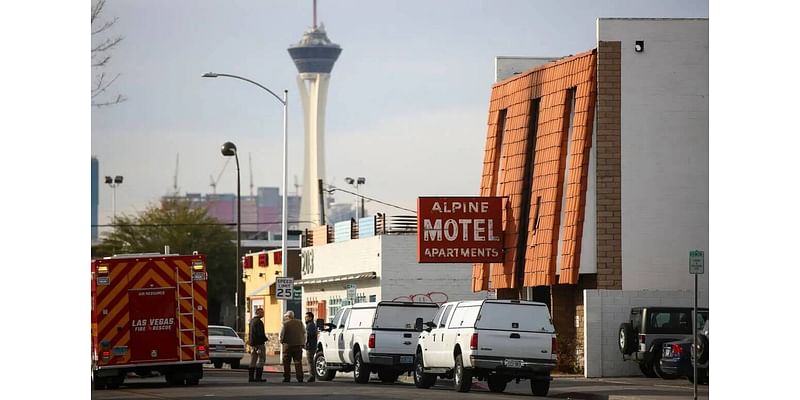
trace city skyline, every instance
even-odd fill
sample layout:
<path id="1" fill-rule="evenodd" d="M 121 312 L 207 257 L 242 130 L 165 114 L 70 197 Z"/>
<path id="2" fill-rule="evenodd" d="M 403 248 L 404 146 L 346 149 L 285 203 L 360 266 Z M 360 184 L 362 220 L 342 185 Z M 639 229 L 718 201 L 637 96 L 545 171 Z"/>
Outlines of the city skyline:
<path id="1" fill-rule="evenodd" d="M 318 1 L 318 19 L 333 40 L 345 48 L 336 65 L 326 111 L 326 183 L 353 191 L 344 177 L 366 176 L 368 182 L 358 189 L 363 195 L 413 210 L 419 195 L 474 195 L 478 193 L 490 89 L 494 79 L 494 56 L 531 56 L 562 57 L 595 47 L 595 20 L 599 17 L 708 17 L 708 3 L 684 1 L 654 2 L 580 2 L 580 6 L 514 1 L 504 3 L 504 11 L 485 1 L 423 3 L 412 1 L 369 3 Z M 124 175 L 126 182 L 117 188 L 116 213 L 138 213 L 172 191 L 178 154 L 177 184 L 180 193 L 211 193 L 210 177 L 219 177 L 215 193 L 235 193 L 235 171 L 218 152 L 224 141 L 233 141 L 240 150 L 243 194 L 252 178 L 255 187 L 281 187 L 281 107 L 264 92 L 239 82 L 201 79 L 207 71 L 240 75 L 256 81 L 276 92 L 289 90 L 289 194 L 302 183 L 303 133 L 302 108 L 295 81 L 296 69 L 286 50 L 312 25 L 312 0 L 287 3 L 239 1 L 222 8 L 209 1 L 186 2 L 117 1 L 106 3 L 105 17 L 118 17 L 111 34 L 125 37 L 112 54 L 108 72 L 121 74 L 113 87 L 129 99 L 121 104 L 92 110 L 92 153 L 100 162 L 99 175 Z M 111 213 L 111 189 L 100 183 L 98 224 L 107 224 Z M 367 201 L 370 213 L 408 214 L 403 210 Z M 354 196 L 338 192 L 336 202 L 354 203 Z M 517 8 L 520 12 L 509 20 L 507 8 Z M 568 27 L 567 34 L 552 34 L 559 26 Z"/>

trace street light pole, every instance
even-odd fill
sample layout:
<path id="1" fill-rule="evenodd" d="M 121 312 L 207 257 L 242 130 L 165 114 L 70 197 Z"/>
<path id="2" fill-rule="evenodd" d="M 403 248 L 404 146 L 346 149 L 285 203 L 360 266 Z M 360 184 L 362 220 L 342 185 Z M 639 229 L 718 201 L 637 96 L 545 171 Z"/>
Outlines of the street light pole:
<path id="1" fill-rule="evenodd" d="M 360 216 L 359 213 L 358 199 L 357 198 L 356 209 L 357 220 L 363 217 L 365 217 L 364 200 L 363 196 L 360 195 L 359 186 L 365 184 L 366 180 L 365 177 L 359 177 L 355 179 L 346 176 L 345 181 L 352 186 L 354 186 L 357 192 L 357 197 L 360 198 Z"/>
<path id="2" fill-rule="evenodd" d="M 109 185 L 112 189 L 112 213 L 114 220 L 116 217 L 116 187 L 122 184 L 123 180 L 123 176 L 118 175 L 114 177 L 109 176 L 105 176 L 105 183 Z"/>
<path id="3" fill-rule="evenodd" d="M 241 323 L 240 318 L 240 303 L 239 299 L 244 297 L 240 294 L 241 278 L 240 272 L 242 268 L 241 261 L 241 202 L 240 179 L 240 171 L 237 147 L 231 142 L 227 142 L 222 145 L 221 151 L 222 155 L 227 157 L 234 156 L 236 161 L 237 181 L 237 243 L 236 248 L 235 279 L 235 291 L 234 300 L 236 313 L 235 326 L 236 331 L 240 332 Z"/>
<path id="4" fill-rule="evenodd" d="M 283 107 L 283 180 L 282 185 L 283 197 L 282 201 L 283 205 L 282 210 L 282 241 L 281 245 L 282 269 L 282 275 L 286 278 L 288 269 L 287 268 L 288 259 L 287 246 L 288 224 L 288 193 L 287 195 L 288 177 L 288 90 L 284 90 L 282 99 L 268 88 L 252 80 L 236 75 L 208 72 L 202 76 L 208 78 L 225 77 L 234 78 L 248 82 L 261 88 L 269 93 L 279 101 Z M 281 302 L 281 318 L 286 311 L 286 301 Z"/>

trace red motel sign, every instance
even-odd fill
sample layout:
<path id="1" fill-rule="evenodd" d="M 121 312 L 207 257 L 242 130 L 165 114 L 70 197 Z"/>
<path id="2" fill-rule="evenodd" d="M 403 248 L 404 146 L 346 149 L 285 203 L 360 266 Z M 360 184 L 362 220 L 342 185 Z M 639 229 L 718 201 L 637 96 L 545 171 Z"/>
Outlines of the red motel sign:
<path id="1" fill-rule="evenodd" d="M 418 217 L 418 247 L 417 262 L 422 263 L 454 263 L 461 262 L 476 263 L 503 262 L 502 197 L 419 197 L 417 205 Z"/>

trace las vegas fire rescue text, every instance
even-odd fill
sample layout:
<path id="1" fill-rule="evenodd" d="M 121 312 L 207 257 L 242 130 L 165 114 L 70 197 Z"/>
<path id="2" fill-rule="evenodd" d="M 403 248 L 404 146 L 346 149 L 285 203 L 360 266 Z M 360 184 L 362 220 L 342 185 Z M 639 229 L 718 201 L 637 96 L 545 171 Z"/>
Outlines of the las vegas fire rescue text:
<path id="1" fill-rule="evenodd" d="M 418 197 L 418 263 L 487 262 L 502 262 L 502 197 Z"/>

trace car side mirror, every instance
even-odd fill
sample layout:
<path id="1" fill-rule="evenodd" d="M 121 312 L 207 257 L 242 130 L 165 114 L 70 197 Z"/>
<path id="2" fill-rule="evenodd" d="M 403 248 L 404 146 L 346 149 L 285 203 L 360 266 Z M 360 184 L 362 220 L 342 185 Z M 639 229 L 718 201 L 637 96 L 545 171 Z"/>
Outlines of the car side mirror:
<path id="1" fill-rule="evenodd" d="M 420 332 L 422 331 L 423 323 L 423 319 L 419 317 L 415 319 L 415 328 L 414 328 L 416 332 Z"/>
<path id="2" fill-rule="evenodd" d="M 433 321 L 429 321 L 424 324 L 429 328 L 435 328 L 436 326 L 436 325 Z"/>
<path id="3" fill-rule="evenodd" d="M 328 323 L 324 324 L 324 330 L 328 332 L 329 332 L 335 328 L 335 325 L 332 323 Z"/>

